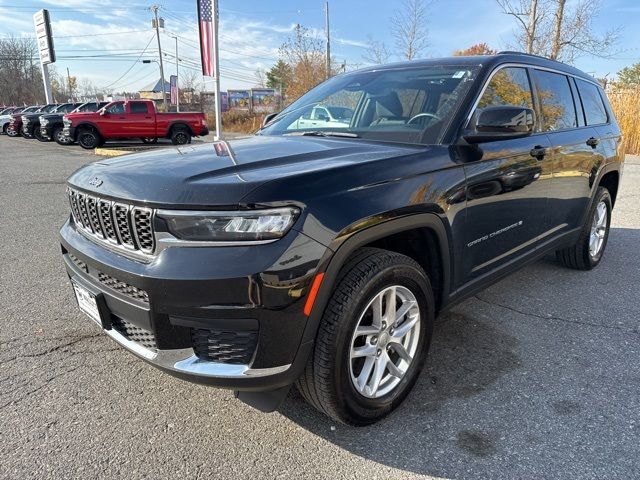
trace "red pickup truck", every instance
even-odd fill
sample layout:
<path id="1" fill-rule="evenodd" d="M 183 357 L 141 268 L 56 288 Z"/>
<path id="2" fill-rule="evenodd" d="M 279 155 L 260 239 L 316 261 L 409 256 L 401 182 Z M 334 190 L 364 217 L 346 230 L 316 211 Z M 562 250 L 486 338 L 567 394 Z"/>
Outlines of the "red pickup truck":
<path id="1" fill-rule="evenodd" d="M 209 134 L 204 113 L 163 113 L 157 112 L 153 101 L 147 100 L 113 101 L 95 113 L 71 113 L 63 116 L 64 135 L 76 142 L 86 149 L 92 149 L 111 139 L 124 139 L 139 138 L 147 143 L 153 143 L 159 138 L 170 138 L 174 146 L 189 143 L 192 136 L 201 136 Z"/>

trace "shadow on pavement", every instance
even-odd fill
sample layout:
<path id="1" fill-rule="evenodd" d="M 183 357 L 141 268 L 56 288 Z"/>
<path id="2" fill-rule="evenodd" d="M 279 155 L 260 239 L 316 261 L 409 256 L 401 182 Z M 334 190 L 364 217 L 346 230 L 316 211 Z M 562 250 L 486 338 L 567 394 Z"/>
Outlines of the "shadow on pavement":
<path id="1" fill-rule="evenodd" d="M 615 431 L 629 426 L 611 425 L 607 435 L 592 434 L 602 426 L 593 418 L 607 418 L 609 412 L 598 411 L 599 397 L 591 399 L 594 395 L 616 395 L 615 385 L 597 385 L 601 392 L 582 394 L 585 405 L 595 403 L 596 411 L 586 413 L 584 405 L 572 399 L 573 385 L 568 386 L 557 372 L 565 372 L 587 383 L 604 368 L 617 369 L 617 359 L 603 365 L 592 361 L 585 340 L 576 333 L 581 325 L 557 323 L 555 327 L 544 323 L 558 318 L 538 316 L 529 318 L 489 303 L 470 299 L 437 319 L 427 363 L 413 391 L 397 411 L 372 427 L 352 428 L 337 424 L 307 405 L 295 388 L 280 410 L 282 414 L 317 435 L 352 453 L 387 466 L 410 472 L 450 478 L 511 478 L 549 473 L 549 467 L 556 478 L 580 477 L 596 465 L 613 470 L 614 459 L 609 456 L 611 464 L 591 456 L 588 452 L 601 452 L 605 457 L 614 446 L 618 456 L 638 447 L 628 443 L 616 448 L 614 441 L 630 432 L 621 430 L 619 436 Z M 612 229 L 607 254 L 595 272 L 576 272 L 564 269 L 549 255 L 491 289 L 491 299 L 513 304 L 517 297 L 531 298 L 532 292 L 545 291 L 544 302 L 565 302 L 549 288 L 549 278 L 560 278 L 556 287 L 588 292 L 595 286 L 615 295 L 617 287 L 613 280 L 620 270 L 620 263 L 628 262 L 627 253 L 640 246 L 640 229 Z M 640 282 L 640 259 L 627 267 L 635 270 L 635 278 L 627 279 Z M 547 371 L 541 368 L 539 356 L 552 359 Z M 597 334 L 599 326 L 586 324 L 587 335 Z M 607 407 L 616 399 L 606 398 L 602 401 Z M 574 302 L 580 302 L 579 294 L 574 296 Z M 551 468 L 545 458 L 552 458 Z"/>

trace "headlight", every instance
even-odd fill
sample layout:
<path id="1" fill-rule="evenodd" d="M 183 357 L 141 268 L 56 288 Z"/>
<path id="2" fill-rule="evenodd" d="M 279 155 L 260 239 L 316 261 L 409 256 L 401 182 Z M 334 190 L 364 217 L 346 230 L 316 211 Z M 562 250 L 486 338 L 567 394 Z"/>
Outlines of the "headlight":
<path id="1" fill-rule="evenodd" d="M 223 242 L 246 241 L 265 241 L 278 239 L 285 235 L 293 224 L 299 213 L 299 209 L 292 207 L 264 210 L 242 211 L 233 212 L 196 211 L 177 211 L 161 210 L 157 211 L 157 215 L 166 221 L 169 231 L 176 237 L 183 240 L 196 241 L 216 241 Z"/>
<path id="2" fill-rule="evenodd" d="M 40 120 L 42 121 L 40 122 L 41 126 L 45 126 L 49 123 L 47 119 L 44 118 Z"/>

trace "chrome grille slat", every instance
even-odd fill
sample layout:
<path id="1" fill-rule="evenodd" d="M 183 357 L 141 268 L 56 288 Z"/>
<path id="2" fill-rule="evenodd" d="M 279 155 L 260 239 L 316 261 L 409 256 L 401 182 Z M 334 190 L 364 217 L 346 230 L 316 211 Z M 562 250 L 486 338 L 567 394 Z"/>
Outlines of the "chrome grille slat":
<path id="1" fill-rule="evenodd" d="M 135 206 L 127 203 L 115 202 L 86 194 L 68 187 L 67 193 L 71 208 L 72 218 L 81 231 L 85 232 L 95 239 L 112 246 L 134 252 L 150 255 L 155 251 L 155 233 L 153 227 L 154 210 L 149 208 Z"/>

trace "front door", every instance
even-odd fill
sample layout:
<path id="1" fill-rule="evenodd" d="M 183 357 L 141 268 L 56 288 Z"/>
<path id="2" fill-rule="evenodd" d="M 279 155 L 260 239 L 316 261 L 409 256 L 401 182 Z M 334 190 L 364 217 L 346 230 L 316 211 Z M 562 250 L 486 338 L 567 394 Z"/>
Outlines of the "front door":
<path id="1" fill-rule="evenodd" d="M 537 239 L 548 229 L 547 200 L 552 176 L 549 138 L 543 133 L 535 133 L 529 137 L 481 143 L 474 147 L 475 157 L 464 165 L 467 181 L 466 241 L 463 258 L 463 275 L 466 282 L 504 266 L 514 259 L 536 248 Z M 533 96 L 528 71 L 523 67 L 507 67 L 499 70 L 492 78 L 477 106 L 472 121 L 481 109 L 491 106 L 506 105 L 522 106 L 533 109 Z"/>
<path id="2" fill-rule="evenodd" d="M 146 102 L 129 101 L 127 105 L 128 109 L 127 121 L 123 123 L 123 131 L 129 136 L 141 137 L 143 138 L 155 136 L 155 120 L 152 112 L 148 111 L 149 104 Z"/>

